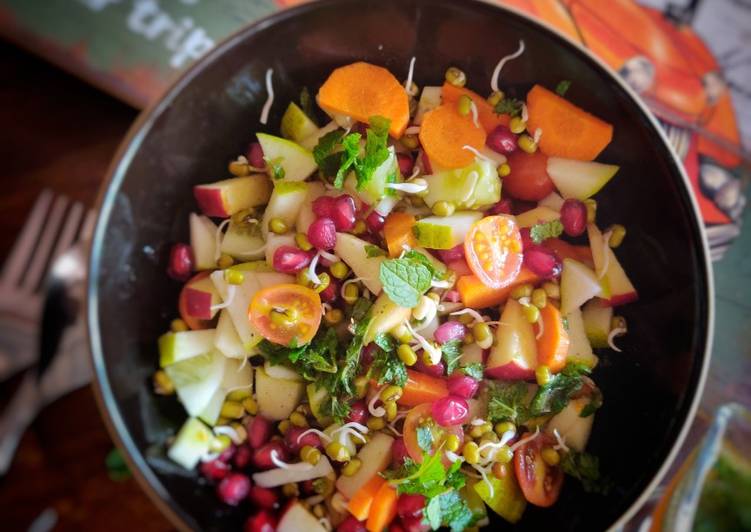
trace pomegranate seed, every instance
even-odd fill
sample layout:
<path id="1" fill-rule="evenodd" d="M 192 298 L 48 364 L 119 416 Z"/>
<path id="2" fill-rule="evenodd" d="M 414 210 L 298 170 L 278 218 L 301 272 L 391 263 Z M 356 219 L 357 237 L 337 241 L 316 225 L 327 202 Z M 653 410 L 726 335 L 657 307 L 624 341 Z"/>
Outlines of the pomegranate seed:
<path id="1" fill-rule="evenodd" d="M 228 463 L 233 457 L 236 451 L 237 447 L 235 445 L 231 445 L 221 453 L 217 459 L 223 462 Z"/>
<path id="2" fill-rule="evenodd" d="M 561 264 L 553 253 L 553 252 L 541 246 L 534 244 L 524 250 L 524 265 L 540 277 L 549 279 L 560 275 L 561 271 Z"/>
<path id="3" fill-rule="evenodd" d="M 335 198 L 331 196 L 320 196 L 313 201 L 312 206 L 313 213 L 318 217 L 324 217 L 331 218 L 334 209 Z"/>
<path id="4" fill-rule="evenodd" d="M 446 292 L 444 298 L 446 301 L 454 303 L 459 302 L 461 297 L 459 292 L 456 290 L 448 290 L 450 291 Z"/>
<path id="5" fill-rule="evenodd" d="M 278 507 L 279 496 L 274 490 L 255 485 L 250 488 L 248 497 L 251 502 L 258 507 L 262 508 L 271 509 Z"/>
<path id="6" fill-rule="evenodd" d="M 252 451 L 249 446 L 243 445 L 238 447 L 236 452 L 233 458 L 233 463 L 237 469 L 242 469 L 247 467 L 250 463 L 252 456 Z"/>
<path id="7" fill-rule="evenodd" d="M 217 495 L 222 502 L 231 506 L 237 506 L 248 494 L 251 486 L 250 479 L 246 475 L 239 473 L 232 473 L 221 481 L 217 488 Z"/>
<path id="8" fill-rule="evenodd" d="M 587 215 L 586 207 L 583 202 L 576 199 L 569 198 L 564 201 L 560 211 L 561 217 L 560 217 L 565 233 L 570 236 L 579 236 L 586 230 Z"/>
<path id="9" fill-rule="evenodd" d="M 500 154 L 509 154 L 516 150 L 517 146 L 517 138 L 507 127 L 500 125 L 488 134 L 486 141 L 486 145 L 492 150 Z"/>
<path id="10" fill-rule="evenodd" d="M 190 246 L 182 243 L 175 243 L 170 250 L 169 263 L 167 273 L 171 278 L 180 281 L 186 281 L 190 278 L 193 268 L 193 254 Z"/>
<path id="11" fill-rule="evenodd" d="M 439 326 L 435 331 L 433 335 L 434 340 L 440 344 L 443 344 L 455 340 L 461 340 L 466 336 L 467 330 L 466 326 L 460 322 L 456 321 L 447 321 Z"/>
<path id="12" fill-rule="evenodd" d="M 464 375 L 458 372 L 455 372 L 448 378 L 447 385 L 449 393 L 453 395 L 467 399 L 471 398 L 477 393 L 479 386 L 478 381 L 467 375 Z"/>
<path id="13" fill-rule="evenodd" d="M 405 531 L 406 532 L 427 532 L 431 529 L 429 525 L 423 523 L 422 516 L 417 516 L 415 517 L 404 517 L 401 519 L 401 523 Z"/>
<path id="14" fill-rule="evenodd" d="M 391 448 L 392 458 L 392 463 L 395 467 L 399 467 L 403 464 L 405 459 L 409 457 L 409 454 L 407 450 L 406 445 L 403 438 L 397 438 L 393 443 Z"/>
<path id="15" fill-rule="evenodd" d="M 327 303 L 332 303 L 336 301 L 339 295 L 340 289 L 340 282 L 332 277 L 328 286 L 322 291 L 319 294 L 322 302 Z"/>
<path id="16" fill-rule="evenodd" d="M 405 532 L 405 529 L 399 523 L 395 522 L 391 522 L 388 527 L 388 531 L 391 532 Z"/>
<path id="17" fill-rule="evenodd" d="M 423 152 L 421 158 L 424 172 L 422 173 L 427 174 L 432 174 L 432 167 L 428 156 L 427 153 Z"/>
<path id="18" fill-rule="evenodd" d="M 463 243 L 447 250 L 438 250 L 438 254 L 443 263 L 448 263 L 457 260 L 465 258 L 465 249 Z"/>
<path id="19" fill-rule="evenodd" d="M 367 532 L 365 522 L 358 521 L 354 516 L 349 515 L 337 526 L 337 532 Z"/>
<path id="20" fill-rule="evenodd" d="M 436 377 L 442 377 L 444 373 L 445 369 L 443 362 L 439 362 L 433 365 L 426 365 L 420 358 L 417 363 L 412 367 L 417 371 Z"/>
<path id="21" fill-rule="evenodd" d="M 211 480 L 220 480 L 226 477 L 231 471 L 230 466 L 225 462 L 217 459 L 207 462 L 203 462 L 200 467 L 201 473 L 207 478 Z"/>
<path id="22" fill-rule="evenodd" d="M 464 398 L 456 396 L 449 396 L 436 400 L 432 406 L 432 417 L 440 426 L 452 426 L 461 424 L 465 422 L 469 415 L 469 407 L 467 402 Z"/>
<path id="23" fill-rule="evenodd" d="M 368 215 L 365 220 L 366 225 L 369 231 L 373 233 L 377 233 L 381 231 L 385 223 L 385 218 L 380 214 L 377 211 L 373 210 Z"/>
<path id="24" fill-rule="evenodd" d="M 310 264 L 312 258 L 310 253 L 293 246 L 283 245 L 275 250 L 273 258 L 273 266 L 278 272 L 285 273 L 296 273 L 305 268 Z"/>
<path id="25" fill-rule="evenodd" d="M 274 514 L 266 510 L 262 510 L 247 519 L 244 526 L 244 532 L 275 532 L 277 525 L 277 520 Z"/>
<path id="26" fill-rule="evenodd" d="M 367 416 L 367 408 L 364 401 L 355 401 L 350 407 L 350 411 L 347 418 L 347 422 L 365 423 Z"/>
<path id="27" fill-rule="evenodd" d="M 512 213 L 513 204 L 511 199 L 505 198 L 495 204 L 487 211 L 487 215 L 510 214 Z"/>
<path id="28" fill-rule="evenodd" d="M 249 145 L 248 151 L 248 155 L 247 157 L 250 164 L 252 166 L 260 169 L 265 168 L 266 164 L 264 158 L 264 153 L 262 148 L 259 142 L 254 142 Z"/>
<path id="29" fill-rule="evenodd" d="M 522 249 L 525 250 L 530 248 L 534 246 L 533 242 L 530 235 L 530 228 L 520 228 L 520 234 L 522 245 Z"/>
<path id="30" fill-rule="evenodd" d="M 253 464 L 260 469 L 271 469 L 276 467 L 276 466 L 271 459 L 271 455 L 272 451 L 276 451 L 276 457 L 280 460 L 287 462 L 287 453 L 282 441 L 275 440 L 277 441 L 272 441 L 257 449 L 256 450 L 253 457 Z"/>
<path id="31" fill-rule="evenodd" d="M 354 199 L 349 194 L 344 194 L 335 198 L 334 205 L 331 213 L 331 217 L 336 227 L 336 231 L 349 231 L 354 227 L 356 220 L 356 207 Z"/>
<path id="32" fill-rule="evenodd" d="M 325 250 L 330 250 L 335 246 L 337 238 L 336 227 L 332 219 L 325 217 L 321 217 L 312 222 L 308 229 L 307 234 L 308 239 L 311 244 L 318 249 Z"/>
<path id="33" fill-rule="evenodd" d="M 407 177 L 411 176 L 414 168 L 414 161 L 411 156 L 405 153 L 397 153 L 397 159 L 401 175 Z"/>
<path id="34" fill-rule="evenodd" d="M 266 443 L 271 437 L 273 429 L 272 422 L 260 415 L 256 415 L 250 422 L 247 427 L 248 437 L 248 442 L 251 448 L 257 449 Z"/>
<path id="35" fill-rule="evenodd" d="M 417 517 L 422 515 L 426 500 L 424 495 L 418 494 L 403 494 L 399 496 L 397 503 L 397 513 L 401 518 L 410 517 Z"/>
<path id="36" fill-rule="evenodd" d="M 284 436 L 284 440 L 287 447 L 291 453 L 295 454 L 299 453 L 300 449 L 305 446 L 315 447 L 320 449 L 322 446 L 319 436 L 313 433 L 309 433 L 301 438 L 300 436 L 308 429 L 294 426 L 288 429 Z"/>

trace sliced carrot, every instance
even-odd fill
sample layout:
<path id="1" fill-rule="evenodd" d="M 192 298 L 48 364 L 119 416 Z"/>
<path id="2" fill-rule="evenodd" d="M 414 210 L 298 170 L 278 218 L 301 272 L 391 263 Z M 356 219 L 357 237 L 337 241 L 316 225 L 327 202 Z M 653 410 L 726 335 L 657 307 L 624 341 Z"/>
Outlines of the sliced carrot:
<path id="1" fill-rule="evenodd" d="M 349 116 L 361 122 L 367 123 L 371 117 L 376 115 L 391 119 L 390 134 L 396 138 L 401 136 L 409 121 L 409 106 L 407 93 L 402 85 L 387 69 L 364 62 L 358 62 L 335 69 L 321 87 L 318 93 L 318 105 L 329 113 Z"/>
<path id="2" fill-rule="evenodd" d="M 542 325 L 542 334 L 536 339 L 537 351 L 537 361 L 539 365 L 545 365 L 554 373 L 559 372 L 565 366 L 569 347 L 569 335 L 564 327 L 562 318 L 558 309 L 550 304 L 548 304 L 540 310 L 540 318 Z M 535 324 L 534 326 L 536 337 L 539 332 L 540 324 Z"/>
<path id="3" fill-rule="evenodd" d="M 589 161 L 593 160 L 612 140 L 613 126 L 583 110 L 556 94 L 536 84 L 527 95 L 528 121 L 528 131 L 535 132 L 538 128 L 542 133 L 539 145 L 541 151 L 547 155 Z"/>
<path id="4" fill-rule="evenodd" d="M 416 247 L 418 243 L 413 233 L 413 227 L 417 221 L 413 215 L 402 212 L 392 212 L 386 219 L 383 230 L 390 257 L 395 257 L 401 254 L 405 245 L 411 247 Z"/>
<path id="5" fill-rule="evenodd" d="M 465 95 L 472 99 L 478 111 L 478 120 L 482 125 L 486 132 L 489 133 L 499 125 L 508 126 L 511 117 L 507 114 L 496 114 L 493 107 L 487 101 L 487 100 L 471 90 L 461 87 L 457 87 L 448 83 L 444 83 L 442 90 L 442 103 L 456 105 L 460 96 Z"/>
<path id="6" fill-rule="evenodd" d="M 420 127 L 419 139 L 431 162 L 446 168 L 458 168 L 466 166 L 474 161 L 475 155 L 472 151 L 464 148 L 466 145 L 478 151 L 485 145 L 486 135 L 484 128 L 475 126 L 471 114 L 462 117 L 455 104 L 444 104 L 425 114 L 423 121 Z"/>
<path id="7" fill-rule="evenodd" d="M 401 398 L 397 401 L 400 405 L 407 406 L 415 406 L 424 403 L 431 403 L 448 395 L 448 389 L 445 379 L 430 376 L 413 370 L 407 369 L 407 382 L 403 389 Z"/>
<path id="8" fill-rule="evenodd" d="M 478 309 L 491 306 L 495 306 L 506 301 L 514 287 L 520 284 L 527 283 L 535 283 L 539 281 L 539 277 L 525 267 L 522 267 L 519 273 L 513 282 L 504 288 L 496 289 L 491 288 L 482 283 L 479 278 L 473 275 L 466 275 L 459 278 L 457 282 L 457 289 L 465 306 Z"/>
<path id="9" fill-rule="evenodd" d="M 366 524 L 366 529 L 370 532 L 383 532 L 395 517 L 397 512 L 397 503 L 398 497 L 397 490 L 387 482 L 381 485 L 381 486 L 376 494 L 372 503 Z"/>
<path id="10" fill-rule="evenodd" d="M 367 519 L 374 499 L 381 486 L 386 482 L 380 475 L 376 474 L 361 487 L 353 496 L 350 500 L 347 506 L 348 511 L 359 521 L 363 521 Z"/>
<path id="11" fill-rule="evenodd" d="M 594 268 L 591 250 L 590 246 L 573 245 L 558 238 L 552 238 L 544 240 L 543 246 L 554 252 L 560 261 L 569 258 L 576 260 L 585 264 L 591 268 Z"/>

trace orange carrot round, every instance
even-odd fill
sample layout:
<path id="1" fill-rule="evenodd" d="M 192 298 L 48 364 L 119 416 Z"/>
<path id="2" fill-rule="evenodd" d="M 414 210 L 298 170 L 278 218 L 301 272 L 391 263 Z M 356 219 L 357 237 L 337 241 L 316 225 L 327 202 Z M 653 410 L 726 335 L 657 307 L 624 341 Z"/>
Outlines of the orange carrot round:
<path id="1" fill-rule="evenodd" d="M 449 83 L 444 83 L 442 90 L 442 100 L 444 104 L 449 104 L 458 105 L 459 98 L 463 95 L 468 96 L 475 104 L 478 111 L 478 120 L 488 134 L 499 125 L 508 126 L 511 117 L 507 114 L 496 114 L 493 107 L 487 101 L 487 100 L 475 92 L 463 87 L 457 87 Z"/>
<path id="2" fill-rule="evenodd" d="M 485 143 L 486 135 L 484 128 L 475 126 L 471 113 L 465 117 L 459 113 L 456 105 L 446 104 L 438 107 L 426 114 L 421 125 L 419 136 L 421 143 L 431 162 L 447 168 L 458 168 L 466 166 L 472 163 L 475 157 L 474 153 L 463 146 L 469 146 L 477 150 L 482 149 Z"/>
<path id="3" fill-rule="evenodd" d="M 613 126 L 590 114 L 556 94 L 536 84 L 527 95 L 527 104 L 529 117 L 526 129 L 533 134 L 539 128 L 542 133 L 539 145 L 541 151 L 547 155 L 587 161 L 593 160 L 612 140 Z"/>
<path id="4" fill-rule="evenodd" d="M 565 367 L 569 344 L 569 335 L 564 327 L 562 318 L 558 309 L 550 304 L 548 304 L 540 310 L 540 318 L 543 330 L 541 336 L 536 340 L 537 348 L 537 358 L 538 364 L 548 366 L 551 372 L 555 373 L 560 371 Z M 539 333 L 540 325 L 534 324 L 536 336 Z"/>
<path id="5" fill-rule="evenodd" d="M 387 69 L 364 62 L 356 62 L 334 70 L 320 89 L 317 97 L 319 106 L 329 113 L 349 116 L 361 122 L 368 123 L 371 116 L 382 116 L 391 120 L 389 133 L 396 138 L 402 135 L 409 121 L 409 106 L 407 93 L 402 85 Z"/>
<path id="6" fill-rule="evenodd" d="M 514 287 L 520 284 L 529 283 L 533 284 L 539 281 L 539 277 L 524 266 L 521 269 L 513 282 L 504 288 L 496 289 L 486 286 L 479 278 L 474 275 L 464 275 L 459 278 L 457 282 L 457 290 L 459 291 L 461 299 L 465 306 L 476 309 L 498 305 L 506 301 Z"/>
<path id="7" fill-rule="evenodd" d="M 398 495 L 396 489 L 387 482 L 384 482 L 376 494 L 371 506 L 366 525 L 366 529 L 370 532 L 383 532 L 396 515 Z"/>
<path id="8" fill-rule="evenodd" d="M 426 403 L 431 403 L 448 395 L 448 389 L 445 379 L 430 376 L 413 370 L 407 369 L 407 382 L 403 388 L 403 394 L 397 402 L 403 406 L 414 406 Z"/>
<path id="9" fill-rule="evenodd" d="M 374 499 L 381 486 L 386 482 L 380 475 L 376 474 L 369 480 L 356 492 L 348 503 L 347 508 L 352 515 L 359 521 L 363 521 L 367 519 Z"/>
<path id="10" fill-rule="evenodd" d="M 395 257 L 399 256 L 403 250 L 405 245 L 411 248 L 416 247 L 418 243 L 413 233 L 413 227 L 416 223 L 416 219 L 413 215 L 403 212 L 392 212 L 386 219 L 383 229 L 390 257 Z"/>

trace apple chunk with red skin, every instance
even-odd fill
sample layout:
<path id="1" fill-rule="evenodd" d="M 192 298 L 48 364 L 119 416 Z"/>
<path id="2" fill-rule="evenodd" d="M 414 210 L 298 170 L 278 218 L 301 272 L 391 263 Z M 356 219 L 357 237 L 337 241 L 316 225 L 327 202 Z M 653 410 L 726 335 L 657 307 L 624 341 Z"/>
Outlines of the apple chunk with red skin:
<path id="1" fill-rule="evenodd" d="M 525 317 L 520 303 L 513 299 L 509 299 L 500 318 L 496 334 L 496 340 L 489 354 L 486 364 L 485 375 L 490 378 L 512 380 L 533 380 L 535 376 L 535 370 L 537 366 L 537 352 L 535 335 L 532 324 Z"/>
<path id="2" fill-rule="evenodd" d="M 212 320 L 216 314 L 218 309 L 211 307 L 220 303 L 220 299 L 219 294 L 209 276 L 196 280 L 185 286 L 185 301 L 186 313 L 190 316 L 202 320 Z"/>
<path id="3" fill-rule="evenodd" d="M 195 198 L 201 210 L 206 216 L 224 218 L 228 217 L 242 210 L 266 204 L 271 194 L 272 186 L 266 174 L 255 174 L 248 176 L 231 178 L 208 184 L 196 185 L 193 190 Z"/>
<path id="4" fill-rule="evenodd" d="M 592 252 L 593 260 L 598 277 L 602 279 L 602 283 L 607 289 L 608 295 L 605 299 L 610 306 L 616 306 L 632 302 L 638 299 L 638 293 L 620 264 L 613 250 L 609 246 L 600 230 L 593 224 L 588 224 L 588 235 Z"/>
<path id="5" fill-rule="evenodd" d="M 188 292 L 195 284 L 200 283 L 204 279 L 209 280 L 209 272 L 200 272 L 190 279 L 183 287 L 180 293 L 178 301 L 178 308 L 181 319 L 186 323 L 191 330 L 198 330 L 210 328 L 213 326 L 211 320 L 205 320 L 194 317 L 188 312 Z"/>

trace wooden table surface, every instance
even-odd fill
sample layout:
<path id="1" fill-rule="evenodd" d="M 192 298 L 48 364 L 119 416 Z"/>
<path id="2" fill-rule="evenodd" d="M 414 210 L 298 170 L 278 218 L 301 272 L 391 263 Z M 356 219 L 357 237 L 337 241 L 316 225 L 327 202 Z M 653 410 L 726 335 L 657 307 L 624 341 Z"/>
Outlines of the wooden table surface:
<path id="1" fill-rule="evenodd" d="M 137 112 L 56 68 L 0 41 L 0 159 L 3 168 L 0 177 L 0 263 L 7 254 L 38 194 L 46 187 L 89 205 L 93 205 L 109 162 Z M 0 515 L 3 521 L 2 530 L 25 530 L 44 509 L 53 508 L 59 517 L 55 530 L 160 531 L 173 529 L 131 478 L 124 481 L 109 480 L 104 458 L 114 448 L 96 406 L 92 390 L 88 387 L 66 396 L 45 409 L 24 436 L 12 469 L 0 482 Z M 0 385 L 0 400 L 5 404 L 16 382 Z"/>

